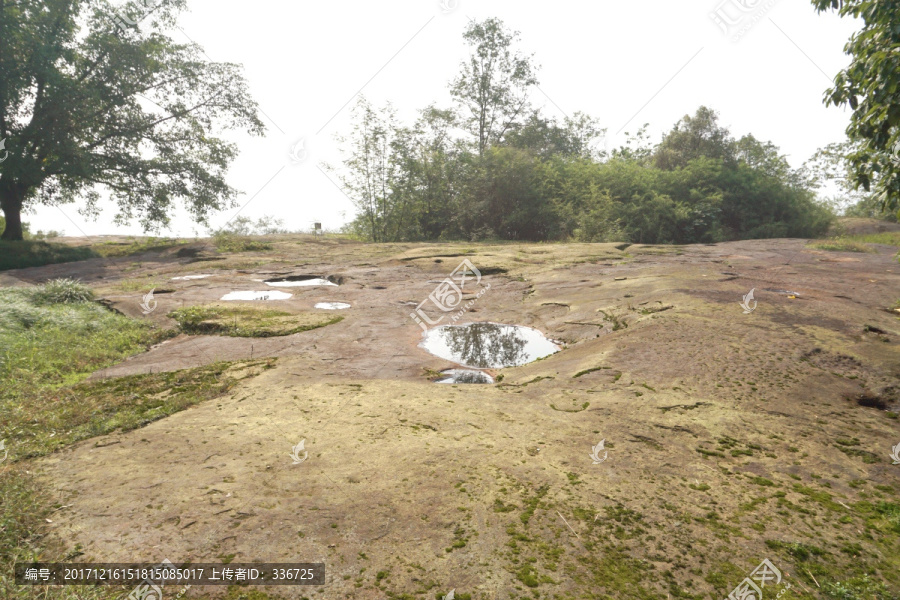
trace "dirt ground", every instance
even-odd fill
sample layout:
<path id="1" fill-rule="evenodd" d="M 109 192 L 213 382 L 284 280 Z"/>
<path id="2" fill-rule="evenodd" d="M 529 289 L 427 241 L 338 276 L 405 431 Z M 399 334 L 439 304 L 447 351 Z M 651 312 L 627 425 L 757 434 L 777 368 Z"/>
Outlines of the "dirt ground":
<path id="1" fill-rule="evenodd" d="M 804 240 L 762 240 L 687 246 L 592 244 L 364 244 L 306 237 L 279 237 L 272 251 L 219 256 L 204 242 L 139 257 L 100 259 L 0 274 L 0 285 L 24 285 L 63 275 L 92 284 L 116 311 L 171 327 L 171 309 L 216 301 L 229 291 L 278 289 L 294 294 L 290 300 L 255 303 L 294 312 L 311 311 L 318 301 L 351 303 L 342 322 L 289 336 L 260 339 L 182 335 L 94 377 L 183 369 L 221 360 L 278 356 L 275 367 L 244 383 L 233 393 L 124 434 L 91 439 L 36 464 L 64 507 L 53 519 L 53 535 L 86 553 L 77 560 L 104 562 L 255 562 L 326 562 L 328 585 L 274 589 L 287 598 L 435 598 L 453 590 L 477 598 L 723 598 L 766 557 L 779 567 L 794 588 L 781 598 L 820 597 L 821 587 L 861 567 L 895 591 L 900 589 L 900 539 L 874 526 L 865 504 L 896 500 L 900 471 L 889 456 L 900 437 L 900 321 L 893 307 L 900 297 L 900 267 L 892 247 L 875 245 L 872 253 L 828 252 L 807 248 Z M 465 257 L 485 274 L 479 284 L 469 281 L 465 300 L 476 300 L 458 323 L 485 321 L 533 326 L 564 347 L 559 353 L 525 366 L 491 371 L 502 380 L 497 385 L 437 385 L 433 373 L 455 366 L 418 348 L 423 332 L 409 315 Z M 270 288 L 258 280 L 287 275 L 330 276 L 340 287 Z M 139 303 L 152 286 L 158 307 L 145 316 Z M 309 458 L 296 465 L 289 453 L 303 439 Z M 588 455 L 602 439 L 608 458 L 598 464 Z M 747 314 L 739 303 L 752 288 L 757 306 Z M 206 279 L 172 280 L 190 274 L 212 274 Z"/>

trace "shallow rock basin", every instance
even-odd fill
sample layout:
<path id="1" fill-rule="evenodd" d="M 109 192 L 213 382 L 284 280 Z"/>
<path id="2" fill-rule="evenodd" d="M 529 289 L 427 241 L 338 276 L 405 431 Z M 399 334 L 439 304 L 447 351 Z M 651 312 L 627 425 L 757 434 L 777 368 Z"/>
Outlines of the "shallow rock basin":
<path id="1" fill-rule="evenodd" d="M 441 384 L 490 384 L 494 383 L 494 379 L 488 374 L 478 370 L 462 369 L 452 369 L 441 372 L 446 377 L 435 382 Z"/>
<path id="2" fill-rule="evenodd" d="M 523 365 L 559 351 L 560 347 L 544 336 L 542 332 L 529 327 L 491 323 L 487 322 L 462 325 L 451 325 L 439 327 L 426 331 L 423 335 L 424 339 L 418 346 L 430 353 L 463 366 L 473 368 L 500 368 Z"/>
<path id="3" fill-rule="evenodd" d="M 175 277 L 171 278 L 173 280 L 191 280 L 202 279 L 207 278 L 213 276 L 210 274 L 201 274 L 197 275 L 191 275 Z"/>
<path id="4" fill-rule="evenodd" d="M 350 308 L 352 306 L 350 304 L 339 302 L 322 302 L 315 304 L 315 309 L 332 310 L 341 310 Z"/>
<path id="5" fill-rule="evenodd" d="M 337 284 L 324 278 L 313 276 L 294 276 L 264 280 L 267 285 L 275 287 L 295 287 L 318 286 L 337 286 Z"/>
<path id="6" fill-rule="evenodd" d="M 264 300 L 285 300 L 291 298 L 292 294 L 286 292 L 274 291 L 235 291 L 227 294 L 220 299 L 224 301 L 245 300 Z"/>

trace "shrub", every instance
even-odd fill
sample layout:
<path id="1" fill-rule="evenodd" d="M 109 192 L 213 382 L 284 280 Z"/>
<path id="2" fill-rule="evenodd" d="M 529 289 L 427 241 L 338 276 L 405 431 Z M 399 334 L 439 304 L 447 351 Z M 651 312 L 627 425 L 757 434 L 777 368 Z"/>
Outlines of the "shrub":
<path id="1" fill-rule="evenodd" d="M 39 305 L 64 304 L 70 304 L 94 301 L 94 295 L 92 290 L 87 286 L 75 280 L 68 278 L 62 278 L 48 281 L 34 290 L 32 297 L 35 303 Z"/>

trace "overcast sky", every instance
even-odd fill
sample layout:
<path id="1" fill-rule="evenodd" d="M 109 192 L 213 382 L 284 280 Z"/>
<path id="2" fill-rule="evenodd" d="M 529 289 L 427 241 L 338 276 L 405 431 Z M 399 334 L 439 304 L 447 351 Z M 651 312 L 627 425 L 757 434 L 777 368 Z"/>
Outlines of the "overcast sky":
<path id="1" fill-rule="evenodd" d="M 450 107 L 447 85 L 469 52 L 461 37 L 468 19 L 499 18 L 520 34 L 519 49 L 535 55 L 540 84 L 531 99 L 549 115 L 561 117 L 579 110 L 595 117 L 608 129 L 610 147 L 616 147 L 646 122 L 655 142 L 683 116 L 706 104 L 720 113 L 721 121 L 736 137 L 748 133 L 777 144 L 796 168 L 824 144 L 843 140 L 849 110 L 824 106 L 822 98 L 834 75 L 849 62 L 842 49 L 858 23 L 829 14 L 818 15 L 808 0 L 666 0 L 521 2 L 509 0 L 413 0 L 328 2 L 260 0 L 247 4 L 217 0 L 191 0 L 172 38 L 198 42 L 212 60 L 241 63 L 268 130 L 264 138 L 231 131 L 224 136 L 238 145 L 241 153 L 229 172 L 228 182 L 240 191 L 241 215 L 256 218 L 267 214 L 284 219 L 287 229 L 308 229 L 315 220 L 334 230 L 353 217 L 353 204 L 318 167 L 323 161 L 338 165 L 341 157 L 334 135 L 349 133 L 351 105 L 361 91 L 374 105 L 392 101 L 404 121 L 413 121 L 417 110 L 431 103 Z M 98 221 L 86 221 L 72 204 L 59 208 L 43 207 L 25 217 L 35 228 L 64 230 L 67 235 L 142 234 L 137 222 L 128 228 L 113 225 L 114 207 L 107 206 Z M 206 235 L 206 231 L 180 212 L 166 235 Z M 289 151 L 302 138 L 309 157 L 298 165 L 291 162 Z M 212 224 L 223 225 L 239 211 L 234 209 L 217 214 Z M 727 35 L 710 15 L 734 24 Z"/>

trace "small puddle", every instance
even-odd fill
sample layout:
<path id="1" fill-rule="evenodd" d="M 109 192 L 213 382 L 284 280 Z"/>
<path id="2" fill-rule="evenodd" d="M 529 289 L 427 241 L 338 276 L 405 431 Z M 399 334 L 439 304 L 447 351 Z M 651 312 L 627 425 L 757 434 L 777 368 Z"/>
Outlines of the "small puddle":
<path id="1" fill-rule="evenodd" d="M 317 286 L 337 286 L 337 284 L 327 279 L 316 276 L 304 275 L 292 276 L 264 280 L 267 285 L 275 287 L 294 287 Z"/>
<path id="2" fill-rule="evenodd" d="M 465 325 L 450 325 L 438 327 L 424 332 L 424 339 L 419 346 L 434 355 L 470 368 L 500 368 L 523 365 L 557 352 L 561 348 L 545 337 L 542 332 L 529 327 L 487 323 L 474 323 Z"/>
<path id="3" fill-rule="evenodd" d="M 352 306 L 350 304 L 339 302 L 322 302 L 315 304 L 315 309 L 332 310 L 341 310 L 350 308 Z"/>
<path id="4" fill-rule="evenodd" d="M 464 369 L 452 369 L 441 372 L 446 377 L 435 382 L 442 384 L 493 384 L 494 380 L 491 376 L 481 371 Z"/>
<path id="5" fill-rule="evenodd" d="M 235 291 L 227 294 L 220 299 L 222 301 L 245 300 L 249 300 L 253 301 L 258 300 L 285 300 L 291 298 L 293 294 L 277 291 Z"/>
<path id="6" fill-rule="evenodd" d="M 209 274 L 202 274 L 200 275 L 189 275 L 185 276 L 173 277 L 172 280 L 189 280 L 202 279 L 207 278 L 213 276 Z"/>

